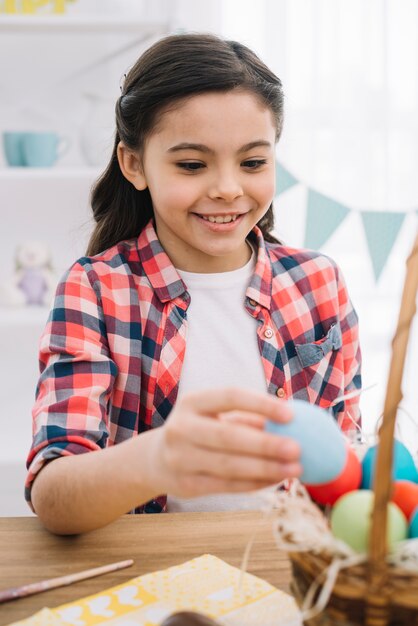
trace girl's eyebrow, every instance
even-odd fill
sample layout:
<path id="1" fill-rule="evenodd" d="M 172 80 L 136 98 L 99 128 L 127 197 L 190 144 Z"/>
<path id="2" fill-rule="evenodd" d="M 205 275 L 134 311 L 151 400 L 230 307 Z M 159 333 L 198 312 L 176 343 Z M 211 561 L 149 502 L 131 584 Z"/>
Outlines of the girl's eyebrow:
<path id="1" fill-rule="evenodd" d="M 171 147 L 166 151 L 171 153 L 183 150 L 193 150 L 205 153 L 209 153 L 213 154 L 214 150 L 203 144 L 190 143 L 186 142 L 183 142 Z M 250 150 L 257 147 L 266 147 L 271 148 L 272 144 L 265 140 L 256 140 L 246 144 L 239 148 L 238 153 L 242 153 Z"/>

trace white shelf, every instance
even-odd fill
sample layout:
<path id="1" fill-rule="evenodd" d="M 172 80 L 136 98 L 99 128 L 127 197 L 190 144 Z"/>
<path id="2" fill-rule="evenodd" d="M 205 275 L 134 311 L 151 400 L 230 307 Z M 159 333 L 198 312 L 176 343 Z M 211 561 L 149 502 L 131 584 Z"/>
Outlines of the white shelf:
<path id="1" fill-rule="evenodd" d="M 113 33 L 117 32 L 142 34 L 147 32 L 151 32 L 156 34 L 167 32 L 169 26 L 167 22 L 146 21 L 146 16 L 136 19 L 121 18 L 116 16 L 79 16 L 55 15 L 43 16 L 35 15 L 31 16 L 19 15 L 0 15 L 0 31 L 9 33 L 22 32 L 41 32 L 60 33 L 67 32 L 90 33 L 94 32 L 101 33 Z"/>
<path id="2" fill-rule="evenodd" d="M 28 326 L 43 327 L 47 320 L 50 308 L 38 306 L 26 306 L 21 308 L 15 307 L 0 307 L 0 328 L 8 328 L 16 326 Z"/>
<path id="3" fill-rule="evenodd" d="M 104 168 L 102 169 L 91 167 L 37 167 L 5 167 L 0 168 L 0 181 L 13 180 L 20 180 L 24 181 L 29 180 L 73 179 L 80 180 L 84 179 L 89 180 L 93 180 L 101 174 Z"/>

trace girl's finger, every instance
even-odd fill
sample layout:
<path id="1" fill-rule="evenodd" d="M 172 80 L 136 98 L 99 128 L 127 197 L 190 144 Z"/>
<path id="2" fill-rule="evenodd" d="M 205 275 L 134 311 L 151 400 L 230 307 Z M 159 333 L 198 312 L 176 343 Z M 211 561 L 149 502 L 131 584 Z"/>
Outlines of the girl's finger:
<path id="1" fill-rule="evenodd" d="M 294 440 L 288 437 L 281 437 L 268 433 L 261 429 L 255 428 L 251 425 L 218 420 L 206 420 L 195 416 L 188 424 L 184 424 L 187 437 L 189 443 L 201 450 L 209 449 L 236 455 L 264 458 L 284 463 L 299 461 L 301 452 L 300 445 Z"/>
<path id="2" fill-rule="evenodd" d="M 180 469 L 180 475 L 182 471 L 189 476 L 200 475 L 209 476 L 229 481 L 263 482 L 271 485 L 287 478 L 295 478 L 303 472 L 300 464 L 296 462 L 281 462 L 274 459 L 268 459 L 221 452 L 214 450 L 204 450 L 196 448 L 189 450 L 187 466 Z"/>
<path id="3" fill-rule="evenodd" d="M 242 411 L 229 411 L 231 412 L 219 413 L 217 417 L 219 421 L 238 424 L 247 425 L 260 430 L 264 429 L 265 422 L 265 418 L 260 416 L 253 413 L 246 412 Z"/>
<path id="4" fill-rule="evenodd" d="M 194 448 L 189 451 L 187 463 L 188 469 L 188 473 L 195 473 L 223 478 L 227 480 L 244 480 L 268 482 L 272 484 L 287 478 L 299 476 L 302 472 L 302 468 L 298 462 L 292 461 L 287 462 L 269 458 L 263 458 L 252 456 L 236 454 L 230 454 L 222 451 L 199 448 Z"/>
<path id="5" fill-rule="evenodd" d="M 238 388 L 224 388 L 220 389 L 214 389 L 196 392 L 185 395 L 182 400 L 183 407 L 198 413 L 203 416 L 214 416 L 221 412 L 225 412 L 237 410 L 247 411 L 278 422 L 287 422 L 291 420 L 293 416 L 292 410 L 287 402 L 280 400 L 269 394 L 265 394 L 249 390 Z"/>

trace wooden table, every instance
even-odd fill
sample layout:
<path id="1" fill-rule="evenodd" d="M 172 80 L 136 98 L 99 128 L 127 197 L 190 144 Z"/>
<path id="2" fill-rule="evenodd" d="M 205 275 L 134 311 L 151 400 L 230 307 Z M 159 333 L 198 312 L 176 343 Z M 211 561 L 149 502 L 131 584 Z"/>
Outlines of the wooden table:
<path id="1" fill-rule="evenodd" d="M 0 605 L 0 626 L 27 617 L 45 606 L 54 607 L 100 591 L 146 573 L 176 565 L 203 554 L 210 553 L 236 567 L 240 566 L 245 547 L 255 528 L 259 527 L 247 570 L 283 590 L 289 592 L 290 569 L 287 557 L 276 549 L 272 533 L 272 519 L 262 521 L 261 513 L 254 511 L 230 511 L 215 513 L 176 513 L 172 514 L 125 516 L 104 528 L 79 536 L 57 537 L 46 531 L 36 517 L 0 518 L 0 589 L 17 586 L 130 558 L 134 559 L 134 565 L 130 568 Z"/>

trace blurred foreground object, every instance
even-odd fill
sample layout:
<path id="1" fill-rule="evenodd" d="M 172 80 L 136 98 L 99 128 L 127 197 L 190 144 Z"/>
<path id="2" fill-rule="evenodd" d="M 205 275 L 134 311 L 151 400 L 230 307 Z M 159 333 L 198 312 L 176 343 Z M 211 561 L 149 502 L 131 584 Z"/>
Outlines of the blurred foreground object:
<path id="1" fill-rule="evenodd" d="M 173 614 L 164 620 L 161 626 L 220 626 L 219 623 L 204 615 L 196 612 L 183 611 Z"/>

